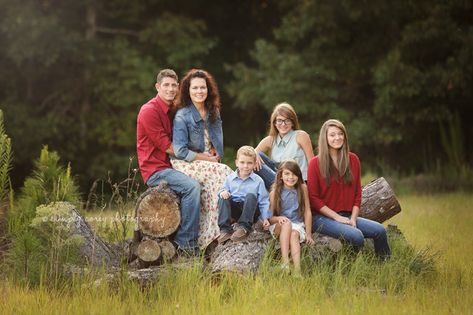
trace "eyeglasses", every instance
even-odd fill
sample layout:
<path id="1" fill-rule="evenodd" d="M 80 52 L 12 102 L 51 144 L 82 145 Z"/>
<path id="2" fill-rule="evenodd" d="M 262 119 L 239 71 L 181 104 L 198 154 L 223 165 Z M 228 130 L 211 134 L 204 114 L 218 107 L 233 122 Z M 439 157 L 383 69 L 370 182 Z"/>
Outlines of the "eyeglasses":
<path id="1" fill-rule="evenodd" d="M 289 119 L 276 119 L 275 122 L 275 124 L 280 126 L 281 125 L 288 125 L 292 123 L 293 122 Z"/>

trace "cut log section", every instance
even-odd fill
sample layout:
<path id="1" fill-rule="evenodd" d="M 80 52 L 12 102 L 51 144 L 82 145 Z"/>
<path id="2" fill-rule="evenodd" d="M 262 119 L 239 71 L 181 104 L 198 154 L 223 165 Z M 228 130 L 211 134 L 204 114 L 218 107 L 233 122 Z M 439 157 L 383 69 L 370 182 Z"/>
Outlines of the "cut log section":
<path id="1" fill-rule="evenodd" d="M 148 189 L 138 198 L 136 206 L 136 216 L 138 227 L 143 234 L 160 238 L 168 236 L 177 230 L 181 220 L 180 211 L 179 199 L 177 196 L 172 190 L 168 188 L 167 183 L 163 182 L 157 186 Z"/>
<path id="2" fill-rule="evenodd" d="M 163 262 L 164 261 L 169 261 L 173 259 L 176 255 L 176 250 L 174 246 L 170 241 L 166 240 L 162 240 L 158 243 L 161 248 L 161 253 Z"/>
<path id="3" fill-rule="evenodd" d="M 376 221 L 382 223 L 400 212 L 401 208 L 399 203 L 393 191 L 387 182 L 382 176 L 364 186 L 362 190 L 362 201 L 360 209 L 360 216 L 364 218 Z"/>
<path id="4" fill-rule="evenodd" d="M 141 242 L 138 246 L 136 250 L 136 255 L 139 259 L 141 268 L 146 268 L 153 265 L 158 265 L 161 257 L 161 248 L 158 243 L 154 240 L 146 240 Z"/>

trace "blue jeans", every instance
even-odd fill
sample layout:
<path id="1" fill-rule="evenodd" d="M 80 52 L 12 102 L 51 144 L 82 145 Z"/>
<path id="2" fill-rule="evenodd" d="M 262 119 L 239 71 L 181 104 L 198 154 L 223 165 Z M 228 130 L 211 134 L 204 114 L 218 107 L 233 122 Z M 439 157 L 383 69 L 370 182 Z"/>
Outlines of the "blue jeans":
<path id="1" fill-rule="evenodd" d="M 237 220 L 240 227 L 244 228 L 247 232 L 251 231 L 252 225 L 255 220 L 259 215 L 257 198 L 255 194 L 249 193 L 246 195 L 245 202 L 236 202 L 231 200 L 231 198 L 227 199 L 219 198 L 218 203 L 219 215 L 218 224 L 221 232 L 225 232 L 230 233 L 233 231 L 231 224 L 231 219 Z"/>
<path id="2" fill-rule="evenodd" d="M 198 247 L 197 241 L 198 239 L 199 224 L 200 208 L 200 184 L 195 180 L 182 173 L 171 168 L 169 168 L 154 173 L 147 181 L 147 185 L 151 187 L 157 186 L 160 182 L 165 181 L 168 183 L 169 188 L 175 192 L 181 199 L 180 209 L 181 213 L 181 222 L 174 239 L 178 246 L 183 249 L 192 250 Z"/>
<path id="3" fill-rule="evenodd" d="M 269 190 L 271 189 L 271 185 L 274 183 L 276 175 L 277 170 L 279 166 L 279 163 L 277 163 L 268 157 L 265 153 L 261 152 L 259 152 L 259 154 L 264 163 L 262 167 L 259 171 L 253 171 L 262 178 L 265 184 L 266 189 Z"/>
<path id="4" fill-rule="evenodd" d="M 383 225 L 374 221 L 358 217 L 356 223 L 357 227 L 355 228 L 350 225 L 340 223 L 323 215 L 318 214 L 313 217 L 313 225 L 312 227 L 314 232 L 318 232 L 335 238 L 342 239 L 348 242 L 358 251 L 364 244 L 364 238 L 372 238 L 374 242 L 375 252 L 379 257 L 389 257 L 391 253 L 389 245 L 387 241 L 387 236 L 386 231 Z M 339 215 L 349 218 L 351 216 L 351 212 L 339 212 Z"/>

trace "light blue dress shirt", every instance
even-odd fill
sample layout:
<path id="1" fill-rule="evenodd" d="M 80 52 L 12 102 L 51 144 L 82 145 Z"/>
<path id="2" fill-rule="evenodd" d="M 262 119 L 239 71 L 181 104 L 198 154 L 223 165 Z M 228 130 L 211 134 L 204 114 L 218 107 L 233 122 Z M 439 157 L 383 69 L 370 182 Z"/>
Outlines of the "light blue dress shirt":
<path id="1" fill-rule="evenodd" d="M 219 191 L 218 196 L 220 196 L 220 193 L 225 190 L 231 194 L 231 200 L 237 202 L 244 202 L 247 194 L 252 193 L 256 195 L 259 209 L 261 214 L 261 220 L 269 219 L 272 215 L 269 209 L 269 196 L 264 184 L 264 181 L 257 175 L 253 172 L 245 179 L 241 179 L 238 174 L 238 169 L 227 176 L 224 185 L 223 189 Z"/>

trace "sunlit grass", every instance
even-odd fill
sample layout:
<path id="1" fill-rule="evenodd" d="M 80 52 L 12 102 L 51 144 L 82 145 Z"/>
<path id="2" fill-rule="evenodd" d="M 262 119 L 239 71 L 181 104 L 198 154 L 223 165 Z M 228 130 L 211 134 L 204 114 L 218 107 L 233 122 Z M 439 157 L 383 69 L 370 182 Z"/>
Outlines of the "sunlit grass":
<path id="1" fill-rule="evenodd" d="M 473 246 L 471 228 L 473 221 L 473 196 L 457 193 L 431 196 L 400 196 L 402 212 L 388 222 L 397 224 L 406 237 L 409 243 L 419 250 L 429 248 L 429 253 L 435 252 L 435 272 L 416 272 L 412 255 L 408 255 L 400 242 L 392 241 L 393 259 L 385 263 L 380 263 L 371 255 L 365 253 L 356 256 L 342 255 L 337 259 L 326 258 L 315 264 L 303 261 L 304 279 L 281 274 L 268 259 L 259 275 L 242 276 L 235 274 L 213 275 L 201 269 L 201 265 L 197 261 L 193 268 L 163 273 L 153 286 L 141 289 L 136 283 L 125 281 L 93 287 L 92 280 L 83 279 L 74 281 L 66 287 L 52 289 L 46 285 L 34 288 L 13 285 L 11 281 L 2 281 L 0 285 L 1 314 L 152 314 L 162 313 L 167 314 L 471 314 L 473 309 Z"/>

